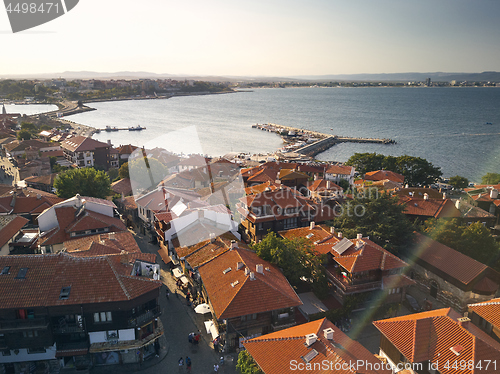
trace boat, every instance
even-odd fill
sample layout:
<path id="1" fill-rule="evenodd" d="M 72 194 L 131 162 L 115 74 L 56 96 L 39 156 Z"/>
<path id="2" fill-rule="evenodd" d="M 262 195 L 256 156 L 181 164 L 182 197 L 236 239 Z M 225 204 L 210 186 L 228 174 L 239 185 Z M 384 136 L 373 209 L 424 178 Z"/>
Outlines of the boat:
<path id="1" fill-rule="evenodd" d="M 485 125 L 492 125 L 492 123 L 490 122 L 486 122 Z"/>
<path id="2" fill-rule="evenodd" d="M 140 131 L 146 128 L 144 127 L 139 126 L 135 127 L 129 127 L 128 130 L 131 131 Z"/>
<path id="3" fill-rule="evenodd" d="M 112 130 L 110 126 L 106 126 L 105 129 L 105 131 L 109 132 L 112 131 Z"/>

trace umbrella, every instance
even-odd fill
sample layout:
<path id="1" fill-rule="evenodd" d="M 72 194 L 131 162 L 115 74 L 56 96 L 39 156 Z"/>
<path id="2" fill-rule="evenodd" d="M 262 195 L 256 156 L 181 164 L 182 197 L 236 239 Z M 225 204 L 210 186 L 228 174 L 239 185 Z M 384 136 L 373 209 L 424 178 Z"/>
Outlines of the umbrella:
<path id="1" fill-rule="evenodd" d="M 200 304 L 194 308 L 194 311 L 199 314 L 205 314 L 211 312 L 210 306 L 208 304 L 204 303 L 202 304 Z"/>

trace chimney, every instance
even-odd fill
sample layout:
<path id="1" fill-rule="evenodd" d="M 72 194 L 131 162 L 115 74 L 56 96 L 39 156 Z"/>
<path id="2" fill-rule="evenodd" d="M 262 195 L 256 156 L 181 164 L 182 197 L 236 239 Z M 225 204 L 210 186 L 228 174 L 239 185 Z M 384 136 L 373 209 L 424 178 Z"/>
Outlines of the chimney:
<path id="1" fill-rule="evenodd" d="M 423 199 L 427 201 L 428 199 L 429 201 L 429 196 L 426 192 L 425 194 L 424 192 Z"/>
<path id="2" fill-rule="evenodd" d="M 462 317 L 457 319 L 459 326 L 465 327 L 464 328 L 468 326 L 468 322 L 472 321 L 466 316 Z"/>
<path id="3" fill-rule="evenodd" d="M 444 201 L 445 200 L 447 199 L 447 195 L 445 191 L 442 195 Z"/>
<path id="4" fill-rule="evenodd" d="M 313 221 L 314 222 L 310 222 L 310 230 L 313 230 L 315 226 L 315 222 Z"/>
<path id="5" fill-rule="evenodd" d="M 210 233 L 210 242 L 213 243 L 214 243 L 216 238 L 215 233 Z"/>
<path id="6" fill-rule="evenodd" d="M 328 328 L 323 330 L 325 339 L 329 340 L 333 340 L 333 336 L 334 330 L 332 328 Z"/>
<path id="7" fill-rule="evenodd" d="M 129 262 L 129 256 L 128 252 L 124 251 L 121 251 L 120 258 L 121 265 L 122 264 L 128 264 Z"/>
<path id="8" fill-rule="evenodd" d="M 257 264 L 256 267 L 256 272 L 262 274 L 264 274 L 264 270 L 262 269 L 264 269 L 262 264 Z"/>
<path id="9" fill-rule="evenodd" d="M 460 204 L 461 206 L 460 200 L 456 200 L 455 205 L 457 209 L 460 209 Z"/>
<path id="10" fill-rule="evenodd" d="M 39 194 L 36 195 L 38 201 L 39 200 L 41 199 L 41 195 Z"/>
<path id="11" fill-rule="evenodd" d="M 245 276 L 248 276 L 250 272 L 249 268 L 247 266 L 244 271 L 245 272 Z"/>
<path id="12" fill-rule="evenodd" d="M 115 234 L 114 232 L 110 232 L 109 234 L 108 232 L 108 239 L 113 240 L 115 240 Z"/>
<path id="13" fill-rule="evenodd" d="M 110 138 L 109 140 L 108 138 L 107 143 L 108 145 L 112 145 Z"/>
<path id="14" fill-rule="evenodd" d="M 493 188 L 492 190 L 491 188 L 490 194 L 490 198 L 493 199 L 497 199 L 498 197 L 498 195 L 499 191 L 497 189 Z"/>
<path id="15" fill-rule="evenodd" d="M 362 239 L 362 234 L 360 233 L 357 234 L 357 238 L 358 240 Z"/>
<path id="16" fill-rule="evenodd" d="M 333 227 L 330 227 L 330 232 L 331 234 L 335 234 L 335 227 L 331 226 Z"/>
<path id="17" fill-rule="evenodd" d="M 240 261 L 238 262 L 237 263 L 236 269 L 239 270 L 244 266 L 244 263 Z"/>
<path id="18" fill-rule="evenodd" d="M 342 232 L 338 232 L 337 235 L 338 238 L 342 238 Z"/>
<path id="19" fill-rule="evenodd" d="M 238 245 L 236 241 L 235 240 L 231 240 L 230 250 L 232 250 L 239 247 L 238 246 Z"/>
<path id="20" fill-rule="evenodd" d="M 253 280 L 251 281 L 255 280 L 255 273 L 253 272 L 249 272 L 250 278 L 250 280 Z"/>
<path id="21" fill-rule="evenodd" d="M 305 337 L 306 341 L 305 343 L 307 347 L 308 347 L 315 343 L 317 339 L 317 336 L 313 333 L 309 334 L 308 333 Z"/>

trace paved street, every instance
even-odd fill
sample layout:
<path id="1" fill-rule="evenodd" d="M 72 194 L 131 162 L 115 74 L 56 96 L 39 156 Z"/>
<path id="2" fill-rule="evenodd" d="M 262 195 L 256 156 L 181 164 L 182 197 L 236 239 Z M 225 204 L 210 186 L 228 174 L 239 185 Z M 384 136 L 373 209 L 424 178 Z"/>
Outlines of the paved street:
<path id="1" fill-rule="evenodd" d="M 0 183 L 5 184 L 12 185 L 15 181 L 19 180 L 18 171 L 8 159 L 7 157 L 1 156 L 0 159 Z"/>
<path id="2" fill-rule="evenodd" d="M 162 311 L 161 320 L 163 324 L 165 333 L 161 343 L 161 350 L 159 359 L 155 357 L 145 363 L 140 367 L 136 365 L 122 365 L 118 371 L 125 373 L 145 372 L 164 373 L 187 373 L 186 366 L 179 368 L 178 363 L 179 358 L 189 356 L 192 361 L 192 373 L 208 374 L 214 372 L 213 368 L 214 364 L 219 362 L 220 356 L 213 349 L 211 343 L 211 335 L 207 334 L 202 321 L 209 319 L 210 313 L 205 316 L 197 314 L 187 304 L 183 294 L 176 295 L 171 292 L 169 299 L 166 298 L 167 285 L 171 291 L 175 291 L 175 282 L 169 271 L 165 269 L 161 271 L 164 285 L 161 290 L 160 303 Z M 139 246 L 143 252 L 152 253 L 157 253 L 158 246 L 149 243 L 143 236 L 131 231 L 134 235 Z M 237 357 L 235 353 L 232 357 L 225 354 L 226 363 L 220 366 L 219 373 L 230 374 L 236 373 L 235 366 Z M 188 342 L 188 333 L 200 330 L 202 338 L 196 348 Z M 110 367 L 94 368 L 93 374 L 109 373 Z M 157 255 L 157 263 L 163 264 L 161 257 Z M 233 362 L 229 361 L 233 357 Z"/>

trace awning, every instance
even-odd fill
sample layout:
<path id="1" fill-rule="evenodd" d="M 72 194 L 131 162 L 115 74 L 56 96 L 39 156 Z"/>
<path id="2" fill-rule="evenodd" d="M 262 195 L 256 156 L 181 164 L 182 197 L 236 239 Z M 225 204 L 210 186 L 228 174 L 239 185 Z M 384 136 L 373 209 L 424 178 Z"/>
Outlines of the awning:
<path id="1" fill-rule="evenodd" d="M 209 320 L 211 321 L 206 321 L 204 322 L 207 333 L 208 334 L 209 332 L 212 336 L 212 340 L 215 340 L 219 335 L 219 334 L 213 320 Z"/>
<path id="2" fill-rule="evenodd" d="M 174 268 L 173 270 L 173 274 L 175 278 L 180 278 L 185 275 L 184 274 L 179 268 Z"/>
<path id="3" fill-rule="evenodd" d="M 84 355 L 88 354 L 89 350 L 87 349 L 70 349 L 66 350 L 57 350 L 55 356 L 56 358 L 63 357 L 77 356 Z"/>
<path id="4" fill-rule="evenodd" d="M 167 264 L 171 262 L 170 255 L 169 257 L 168 250 L 164 247 L 162 245 L 158 251 L 164 263 Z"/>

